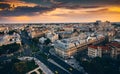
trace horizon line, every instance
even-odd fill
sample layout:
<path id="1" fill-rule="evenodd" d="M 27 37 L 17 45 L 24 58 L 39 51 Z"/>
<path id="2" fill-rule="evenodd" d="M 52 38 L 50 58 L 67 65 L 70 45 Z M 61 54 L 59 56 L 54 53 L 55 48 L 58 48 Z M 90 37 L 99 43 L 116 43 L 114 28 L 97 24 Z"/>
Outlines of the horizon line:
<path id="1" fill-rule="evenodd" d="M 0 23 L 1 24 L 47 24 L 54 23 L 52 24 L 59 23 L 95 23 L 93 22 L 29 22 L 31 23 L 27 22 L 23 22 L 25 23 L 19 22 L 7 22 L 9 23 L 5 22 L 7 23 L 4 22 L 2 23 Z M 109 22 L 112 23 L 120 23 L 120 22 Z M 104 20 L 103 22 L 105 22 Z M 95 20 L 95 22 L 96 22 L 96 21 Z"/>

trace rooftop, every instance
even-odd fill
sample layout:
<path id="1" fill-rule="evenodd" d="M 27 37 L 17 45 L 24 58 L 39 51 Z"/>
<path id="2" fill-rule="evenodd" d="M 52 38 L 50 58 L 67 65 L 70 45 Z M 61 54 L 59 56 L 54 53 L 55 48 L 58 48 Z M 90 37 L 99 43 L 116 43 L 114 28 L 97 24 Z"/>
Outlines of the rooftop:
<path id="1" fill-rule="evenodd" d="M 96 50 L 97 48 L 98 50 L 98 47 L 102 49 L 103 50 L 110 50 L 110 47 L 108 46 L 98 46 L 90 45 L 89 48 L 92 48 Z"/>
<path id="2" fill-rule="evenodd" d="M 119 48 L 120 48 L 120 43 L 118 42 L 111 42 L 109 45 Z"/>

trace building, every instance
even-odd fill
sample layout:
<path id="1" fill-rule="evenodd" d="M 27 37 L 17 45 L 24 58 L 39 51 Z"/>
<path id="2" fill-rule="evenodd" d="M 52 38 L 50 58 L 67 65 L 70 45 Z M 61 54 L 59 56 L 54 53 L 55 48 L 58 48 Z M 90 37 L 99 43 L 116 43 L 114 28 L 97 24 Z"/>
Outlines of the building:
<path id="1" fill-rule="evenodd" d="M 35 27 L 37 26 L 33 27 L 35 26 L 30 26 L 28 31 L 28 35 L 32 38 L 45 36 L 46 35 L 44 34 L 48 32 L 48 29 L 44 27 Z"/>
<path id="2" fill-rule="evenodd" d="M 112 52 L 110 47 L 106 46 L 96 46 L 92 45 L 88 47 L 88 56 L 93 58 L 98 57 L 102 57 L 111 56 Z"/>
<path id="3" fill-rule="evenodd" d="M 78 32 L 89 32 L 89 27 L 87 26 L 78 26 L 74 28 L 76 29 L 75 30 Z"/>
<path id="4" fill-rule="evenodd" d="M 9 44 L 14 43 L 16 43 L 21 45 L 21 39 L 19 34 L 15 33 L 12 35 L 2 35 L 0 38 L 0 46 Z"/>
<path id="5" fill-rule="evenodd" d="M 83 50 L 86 49 L 89 44 L 96 44 L 101 42 L 104 41 L 104 37 L 100 36 L 97 37 L 99 38 L 94 40 L 93 38 L 93 40 L 83 39 L 81 39 L 80 36 L 76 36 L 76 37 L 69 38 L 60 40 L 57 40 L 54 44 L 56 54 L 57 54 L 63 58 L 66 59 L 74 55 L 78 52 Z"/>
<path id="6" fill-rule="evenodd" d="M 58 34 L 57 34 L 53 32 L 48 32 L 47 34 L 46 32 L 46 37 L 50 39 L 52 43 L 53 42 L 55 42 L 53 41 L 58 40 Z"/>
<path id="7" fill-rule="evenodd" d="M 39 42 L 43 44 L 45 41 L 46 40 L 48 40 L 46 38 L 42 37 L 40 39 L 39 37 Z"/>
<path id="8" fill-rule="evenodd" d="M 71 38 L 72 37 L 72 33 L 74 32 L 69 31 L 71 32 L 62 31 L 64 32 L 60 32 L 58 33 L 61 38 Z"/>
<path id="9" fill-rule="evenodd" d="M 116 58 L 120 58 L 120 43 L 116 42 L 111 42 L 109 43 L 104 46 L 98 46 L 90 45 L 88 48 L 88 56 L 93 58 L 96 57 L 107 57 Z"/>
<path id="10" fill-rule="evenodd" d="M 64 25 L 63 30 L 68 31 L 74 32 L 72 31 L 74 30 L 73 26 L 70 25 L 68 26 L 69 25 L 65 26 Z"/>
<path id="11" fill-rule="evenodd" d="M 4 26 L 0 26 L 0 32 L 4 32 L 9 30 L 9 28 Z"/>
<path id="12" fill-rule="evenodd" d="M 118 42 L 110 42 L 110 43 L 106 45 L 108 45 L 114 50 L 112 54 L 112 57 L 116 59 L 120 59 L 120 43 Z"/>
<path id="13" fill-rule="evenodd" d="M 80 44 L 79 40 L 76 39 L 75 41 L 73 37 L 72 39 L 67 39 L 57 40 L 54 44 L 56 54 L 57 54 L 63 58 L 68 58 L 73 54 L 77 51 L 76 50 L 74 51 L 68 51 L 73 48 L 76 49 L 76 47 L 80 45 Z"/>

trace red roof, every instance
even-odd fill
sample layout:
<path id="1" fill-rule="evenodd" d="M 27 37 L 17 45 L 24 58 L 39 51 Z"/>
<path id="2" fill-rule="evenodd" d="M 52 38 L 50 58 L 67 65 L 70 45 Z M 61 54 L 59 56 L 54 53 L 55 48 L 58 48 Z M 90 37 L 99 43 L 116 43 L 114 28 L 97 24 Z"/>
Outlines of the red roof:
<path id="1" fill-rule="evenodd" d="M 90 45 L 89 48 L 98 49 L 98 47 L 102 49 L 103 50 L 109 50 L 111 49 L 107 46 L 98 46 Z"/>
<path id="2" fill-rule="evenodd" d="M 91 48 L 96 49 L 97 49 L 97 46 L 91 45 L 87 47 Z"/>
<path id="3" fill-rule="evenodd" d="M 120 48 L 120 43 L 116 42 L 112 42 L 105 45 L 106 46 L 98 46 L 90 45 L 89 48 L 98 49 L 98 47 L 99 47 L 103 50 L 110 50 L 112 49 L 108 46 L 114 46 L 118 48 Z"/>
<path id="4" fill-rule="evenodd" d="M 110 50 L 110 47 L 106 46 L 98 46 L 103 50 Z"/>
<path id="5" fill-rule="evenodd" d="M 110 45 L 112 46 L 116 46 L 114 47 L 120 48 L 120 43 L 116 42 L 111 42 Z"/>

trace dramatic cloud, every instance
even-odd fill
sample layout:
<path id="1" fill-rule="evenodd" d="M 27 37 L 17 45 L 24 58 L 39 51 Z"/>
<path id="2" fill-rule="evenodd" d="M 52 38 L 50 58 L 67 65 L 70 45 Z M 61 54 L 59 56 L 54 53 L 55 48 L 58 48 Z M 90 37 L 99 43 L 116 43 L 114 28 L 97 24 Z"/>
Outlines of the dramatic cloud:
<path id="1" fill-rule="evenodd" d="M 120 5 L 120 0 L 22 0 L 22 1 L 34 3 L 44 5 L 48 6 L 46 5 L 56 5 L 63 4 L 60 6 L 64 5 L 62 6 L 71 6 L 69 7 L 74 6 L 80 6 L 78 5 L 83 6 L 92 6 L 90 5 L 100 6 L 113 5 Z"/>
<path id="2" fill-rule="evenodd" d="M 32 19 L 33 17 L 37 19 L 34 20 L 39 21 L 38 19 L 45 21 L 69 21 L 69 20 L 73 21 L 77 21 L 84 20 L 89 21 L 93 20 L 102 19 L 107 20 L 107 19 L 115 21 L 116 20 L 117 22 L 120 18 L 119 17 L 115 18 L 116 16 L 120 16 L 120 0 L 0 0 L 0 21 L 16 21 L 18 22 L 22 20 L 23 22 L 25 18 L 25 21 L 29 22 L 29 20 L 31 21 L 34 19 Z M 62 19 L 66 19 L 67 20 L 62 20 Z M 23 20 L 22 19 L 23 17 Z"/>
<path id="3" fill-rule="evenodd" d="M 41 13 L 53 10 L 53 8 L 43 7 L 38 6 L 32 7 L 22 6 L 24 7 L 19 7 L 13 8 L 13 10 L 8 9 L 6 10 L 0 11 L 0 16 L 17 16 L 26 15 L 31 16 Z"/>
<path id="4" fill-rule="evenodd" d="M 110 4 L 114 5 L 118 4 L 119 6 L 120 0 L 54 0 L 54 1 L 63 3 L 67 4 L 71 4 L 76 5 L 74 4 L 83 5 L 110 5 Z"/>
<path id="5" fill-rule="evenodd" d="M 4 10 L 5 9 L 9 9 L 10 7 L 10 5 L 9 4 L 1 3 L 0 4 L 0 9 Z"/>
<path id="6" fill-rule="evenodd" d="M 57 8 L 61 8 L 72 9 L 81 9 L 79 8 L 84 9 L 86 9 L 97 8 L 109 6 L 113 5 L 117 5 L 120 4 L 120 0 L 0 0 L 2 2 L 12 2 L 15 6 L 14 2 L 24 3 L 24 5 L 28 3 L 31 3 L 37 4 L 36 6 L 34 5 L 31 7 L 27 5 L 28 6 L 20 6 L 20 5 L 11 10 L 9 10 L 10 8 L 10 4 L 1 3 L 0 6 L 0 10 L 5 9 L 7 10 L 0 11 L 0 16 L 12 16 L 27 15 L 35 15 L 35 13 L 43 13 L 47 11 L 50 11 Z M 90 12 L 94 12 L 96 11 L 92 11 Z M 33 4 L 29 4 L 31 5 Z"/>

